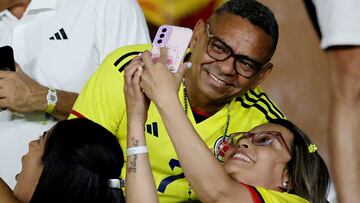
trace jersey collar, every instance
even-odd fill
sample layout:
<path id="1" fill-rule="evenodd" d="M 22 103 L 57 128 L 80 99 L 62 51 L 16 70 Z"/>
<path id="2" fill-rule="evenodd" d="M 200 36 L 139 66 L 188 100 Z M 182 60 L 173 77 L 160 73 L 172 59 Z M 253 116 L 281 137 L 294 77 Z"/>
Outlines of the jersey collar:
<path id="1" fill-rule="evenodd" d="M 52 10 L 57 8 L 60 2 L 60 0 L 32 0 L 30 4 L 29 3 L 28 12 L 29 12 L 37 10 Z"/>

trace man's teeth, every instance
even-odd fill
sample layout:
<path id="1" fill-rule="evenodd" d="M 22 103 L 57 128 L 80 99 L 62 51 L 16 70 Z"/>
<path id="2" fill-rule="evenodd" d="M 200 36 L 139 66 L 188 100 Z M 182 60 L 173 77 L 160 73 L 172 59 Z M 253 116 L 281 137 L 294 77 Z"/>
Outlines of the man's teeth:
<path id="1" fill-rule="evenodd" d="M 224 85 L 226 85 L 226 83 L 221 80 L 214 75 L 210 73 L 209 75 L 216 81 L 221 84 Z"/>

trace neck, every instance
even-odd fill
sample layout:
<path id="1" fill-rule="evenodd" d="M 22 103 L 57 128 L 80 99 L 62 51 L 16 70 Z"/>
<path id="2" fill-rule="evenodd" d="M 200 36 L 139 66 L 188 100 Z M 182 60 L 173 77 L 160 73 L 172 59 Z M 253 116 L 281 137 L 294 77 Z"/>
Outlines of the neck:
<path id="1" fill-rule="evenodd" d="M 208 98 L 204 95 L 203 94 L 199 94 L 200 90 L 195 89 L 191 88 L 192 86 L 190 81 L 189 83 L 186 79 L 185 84 L 185 85 L 188 101 L 189 99 L 190 106 L 191 108 L 195 108 L 198 110 L 205 112 L 209 115 L 212 115 L 219 111 L 222 107 L 226 105 L 227 101 L 218 102 L 214 102 L 214 101 Z"/>
<path id="2" fill-rule="evenodd" d="M 13 15 L 19 19 L 21 19 L 27 8 L 30 3 L 31 0 L 20 0 L 18 1 L 17 2 L 17 3 L 7 9 L 13 14 Z"/>

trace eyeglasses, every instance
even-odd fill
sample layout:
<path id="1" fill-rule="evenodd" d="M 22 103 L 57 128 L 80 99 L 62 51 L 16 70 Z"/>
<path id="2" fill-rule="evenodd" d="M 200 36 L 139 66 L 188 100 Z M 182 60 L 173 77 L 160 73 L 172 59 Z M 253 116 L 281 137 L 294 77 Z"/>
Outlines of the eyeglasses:
<path id="1" fill-rule="evenodd" d="M 291 154 L 291 151 L 281 133 L 280 132 L 272 131 L 261 131 L 263 132 L 254 133 L 246 132 L 242 132 L 231 134 L 229 137 L 230 143 L 228 143 L 232 146 L 237 146 L 240 140 L 247 138 L 251 138 L 254 145 L 261 146 L 271 146 L 274 140 L 275 139 L 276 139 L 285 147 L 287 151 Z"/>
<path id="2" fill-rule="evenodd" d="M 207 54 L 213 59 L 217 61 L 224 61 L 231 57 L 234 57 L 234 68 L 237 73 L 238 74 L 244 77 L 249 79 L 255 75 L 268 64 L 268 62 L 264 64 L 261 63 L 247 56 L 235 54 L 231 47 L 224 42 L 218 37 L 210 33 L 210 26 L 208 23 L 206 28 L 208 37 L 208 42 L 206 50 Z"/>

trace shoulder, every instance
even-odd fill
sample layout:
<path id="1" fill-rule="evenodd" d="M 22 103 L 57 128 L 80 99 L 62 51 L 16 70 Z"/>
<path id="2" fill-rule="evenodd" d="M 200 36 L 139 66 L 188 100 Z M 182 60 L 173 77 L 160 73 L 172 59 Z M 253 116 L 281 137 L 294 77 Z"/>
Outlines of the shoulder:
<path id="1" fill-rule="evenodd" d="M 106 62 L 110 64 L 119 71 L 122 72 L 128 63 L 139 54 L 147 50 L 151 50 L 152 45 L 150 44 L 137 44 L 133 45 L 130 45 L 121 47 L 117 49 L 108 55 L 105 59 Z"/>
<path id="2" fill-rule="evenodd" d="M 252 187 L 256 192 L 259 197 L 263 200 L 263 202 L 283 203 L 310 203 L 307 200 L 297 195 L 288 193 L 286 192 L 282 192 L 271 190 L 266 189 L 261 187 Z"/>
<path id="3" fill-rule="evenodd" d="M 120 72 L 122 72 L 126 66 L 127 65 L 129 64 L 131 60 L 141 53 L 147 50 L 151 50 L 151 44 L 133 44 L 135 45 L 130 45 L 121 47 L 117 49 L 108 55 L 105 58 L 103 63 L 107 63 L 106 64 L 111 66 L 116 69 Z"/>
<path id="4" fill-rule="evenodd" d="M 255 88 L 255 89 L 247 91 L 245 94 L 235 99 L 235 106 L 236 104 L 238 110 L 241 111 L 246 111 L 252 114 L 257 114 L 261 117 L 265 117 L 267 121 L 276 118 L 285 118 L 285 116 L 277 106 L 268 96 L 263 90 L 260 86 L 259 86 Z"/>

